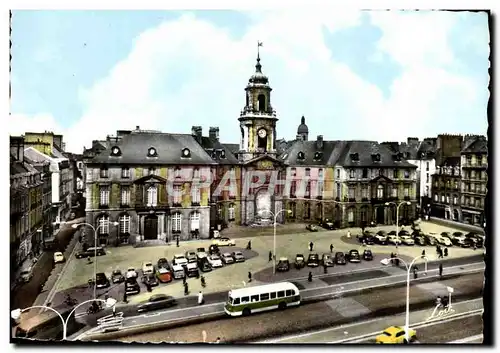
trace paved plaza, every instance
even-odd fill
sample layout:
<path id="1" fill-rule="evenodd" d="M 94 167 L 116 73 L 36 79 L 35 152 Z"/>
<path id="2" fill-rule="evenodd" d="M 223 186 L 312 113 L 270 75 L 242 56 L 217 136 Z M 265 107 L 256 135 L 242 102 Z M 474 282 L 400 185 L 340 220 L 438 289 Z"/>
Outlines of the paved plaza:
<path id="1" fill-rule="evenodd" d="M 221 247 L 222 252 L 230 252 L 241 249 L 248 259 L 243 263 L 231 264 L 204 274 L 207 284 L 207 288 L 202 288 L 199 278 L 188 278 L 190 295 L 196 295 L 201 289 L 205 293 L 225 291 L 235 288 L 240 288 L 248 284 L 248 271 L 253 275 L 253 284 L 272 281 L 307 277 L 309 270 L 315 275 L 323 274 L 323 268 L 295 270 L 293 263 L 296 253 L 303 253 L 306 257 L 310 253 L 308 244 L 312 241 L 314 245 L 313 252 L 319 254 L 330 253 L 330 243 L 334 246 L 333 252 L 338 251 L 346 252 L 352 249 L 365 250 L 362 245 L 355 243 L 355 235 L 362 233 L 359 228 L 350 229 L 352 236 L 351 241 L 346 238 L 347 229 L 329 231 L 321 230 L 314 233 L 306 231 L 299 233 L 277 235 L 277 258 L 287 256 L 292 264 L 290 272 L 272 275 L 272 264 L 268 256 L 273 247 L 273 235 L 267 235 L 236 238 L 236 247 Z M 151 261 L 155 264 L 160 257 L 165 257 L 170 261 L 174 255 L 201 247 L 208 248 L 212 240 L 199 240 L 195 241 L 181 242 L 179 248 L 175 244 L 135 248 L 131 246 L 111 247 L 106 249 L 107 255 L 98 257 L 92 261 L 97 261 L 97 272 L 104 272 L 109 276 L 114 269 L 121 269 L 123 273 L 130 266 L 140 270 L 144 261 Z M 63 300 L 66 293 L 70 293 L 79 301 L 90 299 L 92 293 L 87 284 L 88 279 L 93 277 L 94 264 L 87 264 L 87 260 L 73 257 L 68 260 L 68 266 L 58 284 L 57 293 L 53 300 L 53 304 Z M 349 271 L 381 267 L 380 260 L 387 257 L 395 250 L 395 246 L 374 246 L 370 246 L 375 256 L 374 261 L 363 261 L 359 264 L 349 264 L 345 266 L 337 266 L 327 269 L 329 273 L 349 272 Z M 185 296 L 182 281 L 176 280 L 172 282 L 154 287 L 152 292 L 147 292 L 145 286 L 141 285 L 141 294 L 129 296 L 129 302 L 134 303 L 145 300 L 153 294 L 163 293 L 177 297 Z M 399 255 L 407 261 L 419 256 L 424 248 L 430 261 L 437 261 L 437 255 L 434 247 L 408 246 L 401 245 L 398 251 Z M 427 222 L 421 222 L 420 226 L 424 233 L 434 232 L 439 233 L 445 231 L 452 232 L 457 230 Z M 448 259 L 478 254 L 480 250 L 465 249 L 450 247 Z M 123 298 L 123 284 L 98 292 L 103 295 L 106 293 L 120 300 Z M 373 231 L 384 230 L 394 230 L 395 226 L 382 226 L 369 229 Z M 252 244 L 252 251 L 244 250 L 249 240 Z M 268 234 L 270 229 L 263 229 L 264 234 Z"/>

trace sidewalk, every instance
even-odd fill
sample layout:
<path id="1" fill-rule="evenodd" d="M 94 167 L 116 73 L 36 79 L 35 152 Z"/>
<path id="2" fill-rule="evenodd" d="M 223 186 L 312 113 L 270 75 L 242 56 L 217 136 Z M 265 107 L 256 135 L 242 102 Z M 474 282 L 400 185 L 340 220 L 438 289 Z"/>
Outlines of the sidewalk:
<path id="1" fill-rule="evenodd" d="M 443 219 L 432 217 L 430 217 L 430 223 L 433 223 L 457 229 L 461 231 L 472 232 L 478 233 L 479 234 L 484 235 L 484 229 L 481 227 L 473 225 L 463 223 L 450 220 Z"/>

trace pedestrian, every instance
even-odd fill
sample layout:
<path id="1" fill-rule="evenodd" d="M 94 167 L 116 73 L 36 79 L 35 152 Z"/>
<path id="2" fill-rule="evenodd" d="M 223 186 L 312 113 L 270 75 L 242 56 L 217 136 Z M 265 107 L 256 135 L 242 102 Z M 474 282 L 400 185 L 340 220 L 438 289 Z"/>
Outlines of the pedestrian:
<path id="1" fill-rule="evenodd" d="M 324 274 L 327 274 L 328 270 L 327 269 L 327 265 L 326 264 L 322 267 L 324 267 Z"/>
<path id="2" fill-rule="evenodd" d="M 269 260 L 267 261 L 271 262 L 273 258 L 273 255 L 271 251 L 269 251 Z"/>
<path id="3" fill-rule="evenodd" d="M 418 272 L 417 274 L 418 268 L 416 265 L 413 269 L 414 280 L 415 279 L 419 278 L 418 277 Z"/>
<path id="4" fill-rule="evenodd" d="M 445 248 L 444 251 L 444 256 L 447 257 L 448 255 L 448 248 Z"/>
<path id="5" fill-rule="evenodd" d="M 177 235 L 176 242 L 176 246 L 179 247 L 179 238 Z"/>
<path id="6" fill-rule="evenodd" d="M 443 252 L 441 248 L 439 248 L 438 253 L 438 259 L 444 258 L 443 257 Z"/>
<path id="7" fill-rule="evenodd" d="M 333 244 L 330 244 L 330 252 L 332 253 L 333 252 L 333 248 L 334 248 Z"/>
<path id="8" fill-rule="evenodd" d="M 394 252 L 391 252 L 390 256 L 391 260 L 391 265 L 395 265 L 395 256 Z"/>
<path id="9" fill-rule="evenodd" d="M 421 255 L 423 258 L 426 254 L 425 250 L 426 249 L 422 250 L 422 255 Z"/>
<path id="10" fill-rule="evenodd" d="M 205 277 L 202 275 L 200 279 L 202 287 L 205 288 L 206 286 Z"/>
<path id="11" fill-rule="evenodd" d="M 351 233 L 349 229 L 347 232 L 347 238 L 351 238 Z"/>
<path id="12" fill-rule="evenodd" d="M 441 262 L 439 265 L 439 277 L 442 278 L 443 272 L 443 266 Z"/>
<path id="13" fill-rule="evenodd" d="M 250 250 L 251 250 L 251 241 L 249 240 L 247 245 L 247 249 Z"/>
<path id="14" fill-rule="evenodd" d="M 183 285 L 186 285 L 187 281 L 186 276 L 184 276 L 183 279 Z"/>
<path id="15" fill-rule="evenodd" d="M 441 297 L 439 296 L 437 296 L 436 301 L 436 306 L 440 306 L 441 304 Z"/>
<path id="16" fill-rule="evenodd" d="M 202 291 L 199 291 L 198 298 L 198 305 L 200 305 L 204 304 L 204 300 Z"/>
<path id="17" fill-rule="evenodd" d="M 188 295 L 189 293 L 188 283 L 186 282 L 184 286 L 184 295 Z"/>
<path id="18" fill-rule="evenodd" d="M 87 263 L 90 264 L 92 263 L 90 256 L 88 256 L 87 259 Z"/>
<path id="19" fill-rule="evenodd" d="M 126 305 L 128 303 L 126 290 L 123 295 L 123 301 Z"/>
<path id="20" fill-rule="evenodd" d="M 91 279 L 89 279 L 88 282 L 88 287 L 91 288 L 92 288 L 93 284 L 93 280 Z"/>
<path id="21" fill-rule="evenodd" d="M 312 272 L 309 272 L 308 277 L 308 282 L 312 282 Z"/>
<path id="22" fill-rule="evenodd" d="M 252 280 L 252 275 L 250 271 L 248 273 L 248 281 L 251 282 Z"/>
<path id="23" fill-rule="evenodd" d="M 473 244 L 473 250 L 476 250 L 477 248 L 475 241 Z"/>
<path id="24" fill-rule="evenodd" d="M 150 283 L 149 280 L 146 280 L 146 286 L 147 292 L 152 292 L 152 288 Z"/>
<path id="25" fill-rule="evenodd" d="M 395 257 L 396 265 L 398 268 L 400 264 L 400 262 L 399 258 Z"/>
<path id="26" fill-rule="evenodd" d="M 313 247 L 314 245 L 312 241 L 309 243 L 310 252 L 311 251 L 313 251 Z"/>
<path id="27" fill-rule="evenodd" d="M 441 299 L 442 305 L 445 308 L 449 307 L 448 306 L 448 298 L 445 296 L 443 296 L 442 301 Z"/>
<path id="28" fill-rule="evenodd" d="M 362 234 L 364 234 L 365 230 L 365 226 L 363 225 L 361 226 Z"/>

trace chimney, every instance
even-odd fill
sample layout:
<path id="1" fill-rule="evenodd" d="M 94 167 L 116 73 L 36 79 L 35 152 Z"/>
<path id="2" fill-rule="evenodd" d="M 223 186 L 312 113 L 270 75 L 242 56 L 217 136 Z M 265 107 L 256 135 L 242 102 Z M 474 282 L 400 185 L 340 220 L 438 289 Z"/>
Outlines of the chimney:
<path id="1" fill-rule="evenodd" d="M 140 127 L 141 126 L 137 125 L 135 130 L 138 131 L 140 130 Z"/>
<path id="2" fill-rule="evenodd" d="M 418 144 L 419 140 L 418 137 L 408 137 L 407 140 L 408 145 L 417 144 Z"/>
<path id="3" fill-rule="evenodd" d="M 21 136 L 10 136 L 10 152 L 14 157 L 16 161 L 23 162 L 24 160 L 24 138 Z"/>
<path id="4" fill-rule="evenodd" d="M 202 127 L 200 126 L 192 126 L 192 130 L 191 132 L 192 134 L 198 142 L 199 143 L 201 144 L 202 140 Z"/>
<path id="5" fill-rule="evenodd" d="M 210 127 L 209 130 L 209 136 L 210 140 L 214 141 L 218 141 L 219 139 L 219 128 L 217 127 Z"/>
<path id="6" fill-rule="evenodd" d="M 317 149 L 322 150 L 323 148 L 323 135 L 319 135 L 317 136 L 316 147 Z"/>
<path id="7" fill-rule="evenodd" d="M 53 137 L 53 141 L 55 145 L 56 145 L 63 150 L 63 137 L 62 135 L 58 135 L 54 134 Z"/>

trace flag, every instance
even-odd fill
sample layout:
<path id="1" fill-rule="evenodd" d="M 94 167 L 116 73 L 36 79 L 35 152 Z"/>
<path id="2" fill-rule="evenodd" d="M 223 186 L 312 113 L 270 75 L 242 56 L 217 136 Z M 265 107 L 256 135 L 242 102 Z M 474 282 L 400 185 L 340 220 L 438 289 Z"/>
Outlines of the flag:
<path id="1" fill-rule="evenodd" d="M 258 47 L 262 47 L 263 45 L 263 43 L 259 41 L 258 42 Z"/>

